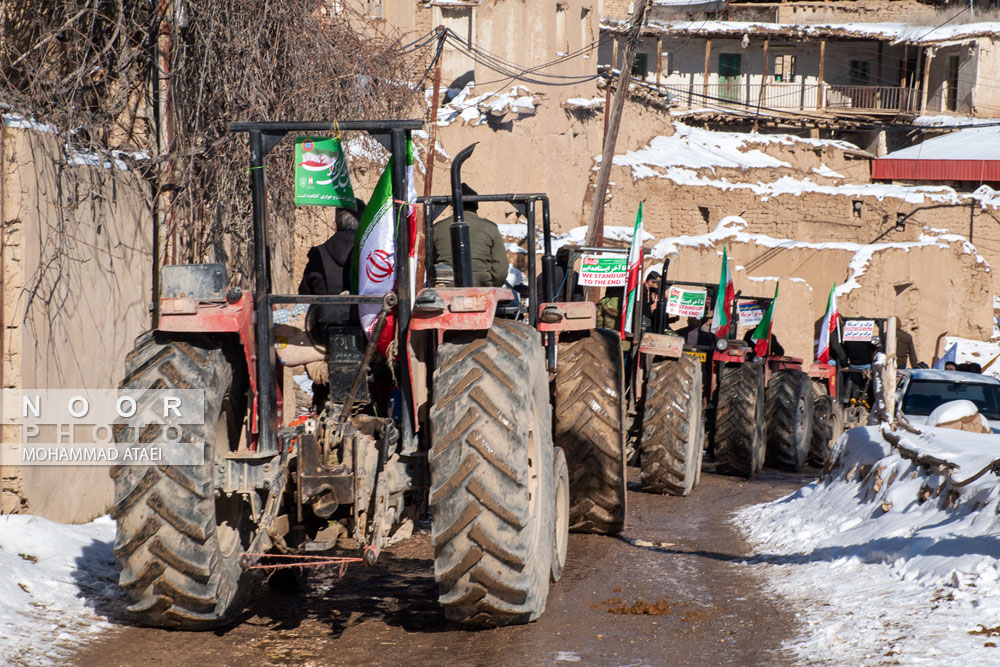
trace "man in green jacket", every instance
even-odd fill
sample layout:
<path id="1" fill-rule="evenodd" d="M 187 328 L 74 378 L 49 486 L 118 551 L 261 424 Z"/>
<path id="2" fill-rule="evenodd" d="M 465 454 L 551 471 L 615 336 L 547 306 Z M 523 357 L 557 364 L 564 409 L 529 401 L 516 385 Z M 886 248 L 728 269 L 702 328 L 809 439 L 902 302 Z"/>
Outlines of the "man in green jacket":
<path id="1" fill-rule="evenodd" d="M 474 286 L 481 287 L 499 287 L 503 285 L 507 277 L 509 265 L 503 240 L 496 224 L 477 215 L 478 202 L 466 202 L 463 205 L 464 218 L 470 229 L 470 244 L 471 264 Z M 434 262 L 449 264 L 458 272 L 452 261 L 452 255 L 450 225 L 453 220 L 453 215 L 434 224 L 433 228 Z M 462 187 L 463 195 L 473 195 L 478 194 L 463 182 Z"/>

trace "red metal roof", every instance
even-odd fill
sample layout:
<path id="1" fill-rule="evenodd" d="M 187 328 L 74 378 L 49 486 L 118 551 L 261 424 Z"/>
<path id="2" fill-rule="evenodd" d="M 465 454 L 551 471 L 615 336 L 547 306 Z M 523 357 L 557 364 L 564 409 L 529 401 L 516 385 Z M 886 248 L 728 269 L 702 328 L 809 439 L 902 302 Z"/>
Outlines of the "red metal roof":
<path id="1" fill-rule="evenodd" d="M 993 182 L 1000 181 L 1000 160 L 992 160 L 922 159 L 896 159 L 887 157 L 877 159 L 872 162 L 872 178 L 883 180 L 916 180 Z"/>

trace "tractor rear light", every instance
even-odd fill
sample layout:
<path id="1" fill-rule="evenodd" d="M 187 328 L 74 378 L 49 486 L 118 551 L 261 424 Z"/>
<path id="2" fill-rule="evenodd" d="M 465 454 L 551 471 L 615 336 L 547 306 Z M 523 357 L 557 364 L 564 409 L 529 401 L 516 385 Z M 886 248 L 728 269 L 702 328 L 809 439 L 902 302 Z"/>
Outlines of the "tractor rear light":
<path id="1" fill-rule="evenodd" d="M 163 315 L 181 315 L 196 314 L 198 307 L 198 301 L 192 298 L 186 297 L 177 297 L 175 298 L 163 298 L 160 302 L 160 313 Z"/>
<path id="2" fill-rule="evenodd" d="M 550 305 L 543 308 L 539 316 L 541 321 L 548 324 L 555 324 L 563 320 L 563 314 L 559 309 L 559 308 L 553 305 Z"/>
<path id="3" fill-rule="evenodd" d="M 488 305 L 488 298 L 484 295 L 475 295 L 471 296 L 457 295 L 451 301 L 449 308 L 450 312 L 486 312 Z"/>

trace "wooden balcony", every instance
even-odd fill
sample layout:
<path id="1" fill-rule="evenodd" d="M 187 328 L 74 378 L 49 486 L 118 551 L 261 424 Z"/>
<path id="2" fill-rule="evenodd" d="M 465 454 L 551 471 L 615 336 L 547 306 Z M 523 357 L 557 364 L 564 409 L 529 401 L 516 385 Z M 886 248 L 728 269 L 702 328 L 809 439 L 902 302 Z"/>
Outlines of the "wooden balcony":
<path id="1" fill-rule="evenodd" d="M 696 83 L 682 85 L 662 84 L 658 87 L 669 94 L 673 104 L 681 108 L 711 107 L 740 109 L 752 111 L 758 108 L 783 111 L 806 110 L 827 110 L 845 113 L 851 112 L 896 114 L 901 113 L 919 113 L 921 103 L 920 90 L 895 86 L 851 86 L 823 84 L 787 83 L 767 83 L 761 92 L 762 85 L 737 82 L 706 84 Z"/>

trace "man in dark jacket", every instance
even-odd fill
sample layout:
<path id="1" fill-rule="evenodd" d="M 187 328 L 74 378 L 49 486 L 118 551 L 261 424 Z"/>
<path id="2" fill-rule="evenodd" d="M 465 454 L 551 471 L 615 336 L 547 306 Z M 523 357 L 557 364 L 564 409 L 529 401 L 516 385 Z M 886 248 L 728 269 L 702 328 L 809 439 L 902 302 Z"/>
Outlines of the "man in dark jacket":
<path id="1" fill-rule="evenodd" d="M 496 224 L 477 215 L 478 202 L 463 202 L 464 219 L 470 229 L 470 251 L 474 286 L 485 287 L 499 287 L 503 285 L 507 277 L 509 266 L 504 242 Z M 433 228 L 434 262 L 447 264 L 457 271 L 452 259 L 450 223 L 454 220 L 452 215 L 434 224 Z M 478 193 L 463 182 L 462 187 L 463 195 L 474 195 Z"/>
<path id="2" fill-rule="evenodd" d="M 901 369 L 906 368 L 908 360 L 911 368 L 916 368 L 918 363 L 913 337 L 899 326 L 897 326 L 896 333 L 896 346 L 897 368 Z"/>
<path id="3" fill-rule="evenodd" d="M 337 231 L 322 244 L 310 248 L 307 255 L 307 263 L 298 290 L 299 295 L 337 295 L 350 290 L 350 266 L 358 223 L 364 208 L 364 203 L 357 198 L 357 212 L 339 208 L 336 215 Z"/>

